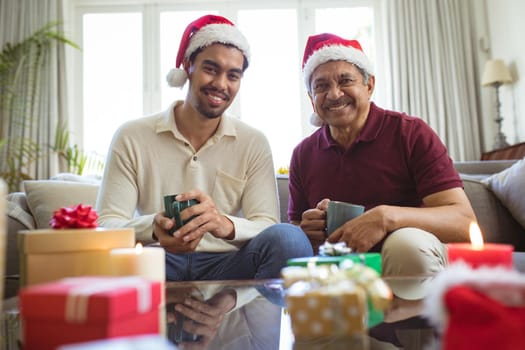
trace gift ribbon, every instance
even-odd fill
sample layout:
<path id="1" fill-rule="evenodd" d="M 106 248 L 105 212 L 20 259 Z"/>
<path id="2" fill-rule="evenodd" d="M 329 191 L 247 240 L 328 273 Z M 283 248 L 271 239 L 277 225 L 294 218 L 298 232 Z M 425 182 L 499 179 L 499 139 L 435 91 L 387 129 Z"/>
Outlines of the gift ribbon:
<path id="1" fill-rule="evenodd" d="M 106 292 L 121 288 L 127 288 L 131 287 L 137 289 L 137 309 L 138 313 L 145 313 L 151 309 L 151 287 L 149 282 L 139 277 L 124 277 L 122 278 L 114 278 L 103 280 L 93 280 L 91 284 L 85 285 L 86 281 L 92 281 L 84 279 L 65 279 L 63 283 L 70 284 L 75 284 L 83 283 L 80 286 L 74 287 L 69 291 L 66 299 L 65 316 L 66 321 L 72 323 L 82 323 L 87 320 L 89 297 L 95 294 Z"/>

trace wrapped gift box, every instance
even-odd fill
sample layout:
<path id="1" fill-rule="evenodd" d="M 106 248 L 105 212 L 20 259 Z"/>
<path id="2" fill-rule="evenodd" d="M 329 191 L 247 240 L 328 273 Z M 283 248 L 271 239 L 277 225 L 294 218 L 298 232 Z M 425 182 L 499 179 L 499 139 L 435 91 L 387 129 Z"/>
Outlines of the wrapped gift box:
<path id="1" fill-rule="evenodd" d="M 390 307 L 392 298 L 392 291 L 375 270 L 362 264 L 345 264 L 337 265 L 323 264 L 317 265 L 309 264 L 305 267 L 301 266 L 286 266 L 281 271 L 286 297 L 286 302 L 290 312 L 294 334 L 302 339 L 323 338 L 329 336 L 348 336 L 354 333 L 360 334 L 363 330 L 376 325 L 384 320 L 383 312 Z"/>
<path id="2" fill-rule="evenodd" d="M 369 267 L 373 269 L 381 275 L 381 253 L 352 253 L 348 254 L 339 256 L 321 256 L 298 258 L 289 259 L 287 263 L 288 266 L 306 266 L 309 264 L 321 265 L 334 264 L 338 265 L 342 262 L 346 260 L 350 260 L 355 263 L 359 263 Z"/>
<path id="3" fill-rule="evenodd" d="M 349 336 L 360 333 L 366 332 L 367 326 L 367 313 L 366 294 L 362 288 L 358 287 L 354 289 L 338 292 L 320 292 L 322 291 L 309 292 L 302 295 L 287 295 L 286 300 L 287 306 L 289 311 L 294 335 L 296 339 L 303 340 L 319 338 L 342 336 Z"/>
<path id="4" fill-rule="evenodd" d="M 20 313 L 23 325 L 23 337 L 22 341 L 24 350 L 54 350 L 60 345 L 84 342 L 94 340 L 136 335 L 159 334 L 161 330 L 159 312 L 163 311 L 161 303 L 163 290 L 160 282 L 148 280 L 141 277 L 79 277 L 63 279 L 54 282 L 29 286 L 21 289 L 19 294 L 20 304 Z"/>
<path id="5" fill-rule="evenodd" d="M 134 247 L 135 241 L 134 229 L 128 228 L 114 229 L 95 228 L 91 229 L 45 229 L 18 231 L 18 245 L 20 257 L 20 266 L 21 286 L 48 282 L 67 277 L 103 275 L 111 275 L 110 260 L 110 251 L 114 248 L 129 248 Z"/>

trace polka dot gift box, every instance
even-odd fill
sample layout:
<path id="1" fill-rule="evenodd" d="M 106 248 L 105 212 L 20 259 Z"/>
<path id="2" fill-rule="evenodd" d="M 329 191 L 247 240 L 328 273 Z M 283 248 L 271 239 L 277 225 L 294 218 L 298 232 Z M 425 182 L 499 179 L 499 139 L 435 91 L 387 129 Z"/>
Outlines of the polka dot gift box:
<path id="1" fill-rule="evenodd" d="M 375 270 L 360 264 L 344 264 L 341 268 L 334 265 L 309 265 L 305 267 L 290 266 L 283 268 L 281 272 L 286 290 L 286 303 L 291 319 L 293 332 L 296 340 L 306 340 L 333 337 L 349 337 L 366 333 L 368 326 L 369 300 L 374 309 L 384 310 L 389 307 L 392 297 L 392 293 L 389 287 L 379 276 Z"/>
<path id="2" fill-rule="evenodd" d="M 327 291 L 311 292 L 300 295 L 287 295 L 287 305 L 292 321 L 292 327 L 295 338 L 299 339 L 323 337 L 342 335 L 351 335 L 355 333 L 362 333 L 366 331 L 366 296 L 363 288 L 355 287 L 341 292 Z"/>

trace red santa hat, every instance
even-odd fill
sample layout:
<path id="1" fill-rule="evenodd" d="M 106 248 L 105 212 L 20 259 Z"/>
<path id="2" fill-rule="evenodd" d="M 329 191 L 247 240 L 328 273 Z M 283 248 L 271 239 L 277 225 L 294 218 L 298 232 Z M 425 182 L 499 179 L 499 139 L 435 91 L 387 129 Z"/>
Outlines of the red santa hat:
<path id="1" fill-rule="evenodd" d="M 318 66 L 329 61 L 333 61 L 342 60 L 354 64 L 369 74 L 373 74 L 372 64 L 364 53 L 360 44 L 357 40 L 347 40 L 333 34 L 327 33 L 324 33 L 310 36 L 307 41 L 304 53 L 302 67 L 306 86 L 309 92 L 310 79 L 313 72 Z"/>
<path id="2" fill-rule="evenodd" d="M 243 54 L 248 62 L 250 58 L 250 51 L 248 42 L 242 33 L 236 28 L 232 22 L 222 16 L 214 15 L 205 15 L 190 23 L 186 28 L 182 36 L 178 52 L 176 59 L 175 68 L 171 69 L 167 76 L 168 84 L 173 87 L 182 87 L 185 83 L 187 79 L 187 72 L 181 67 L 184 60 L 189 58 L 197 49 L 204 48 L 213 44 L 218 43 L 232 45 L 239 49 Z"/>
<path id="3" fill-rule="evenodd" d="M 302 65 L 305 84 L 308 91 L 310 91 L 310 83 L 311 75 L 318 66 L 329 61 L 333 61 L 342 60 L 354 64 L 369 74 L 373 74 L 372 64 L 364 53 L 360 44 L 357 40 L 347 40 L 333 34 L 326 33 L 313 35 L 308 38 L 304 52 Z M 323 123 L 322 119 L 314 112 L 310 118 L 311 124 L 315 126 L 321 126 Z"/>

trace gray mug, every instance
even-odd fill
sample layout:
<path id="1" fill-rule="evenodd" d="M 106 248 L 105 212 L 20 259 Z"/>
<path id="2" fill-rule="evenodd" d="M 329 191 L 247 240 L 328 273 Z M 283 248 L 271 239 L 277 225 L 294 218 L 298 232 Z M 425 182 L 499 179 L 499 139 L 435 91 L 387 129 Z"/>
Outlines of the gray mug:
<path id="1" fill-rule="evenodd" d="M 331 201 L 328 203 L 327 216 L 327 234 L 329 235 L 337 229 L 348 221 L 360 215 L 364 212 L 364 206 L 338 201 Z"/>

